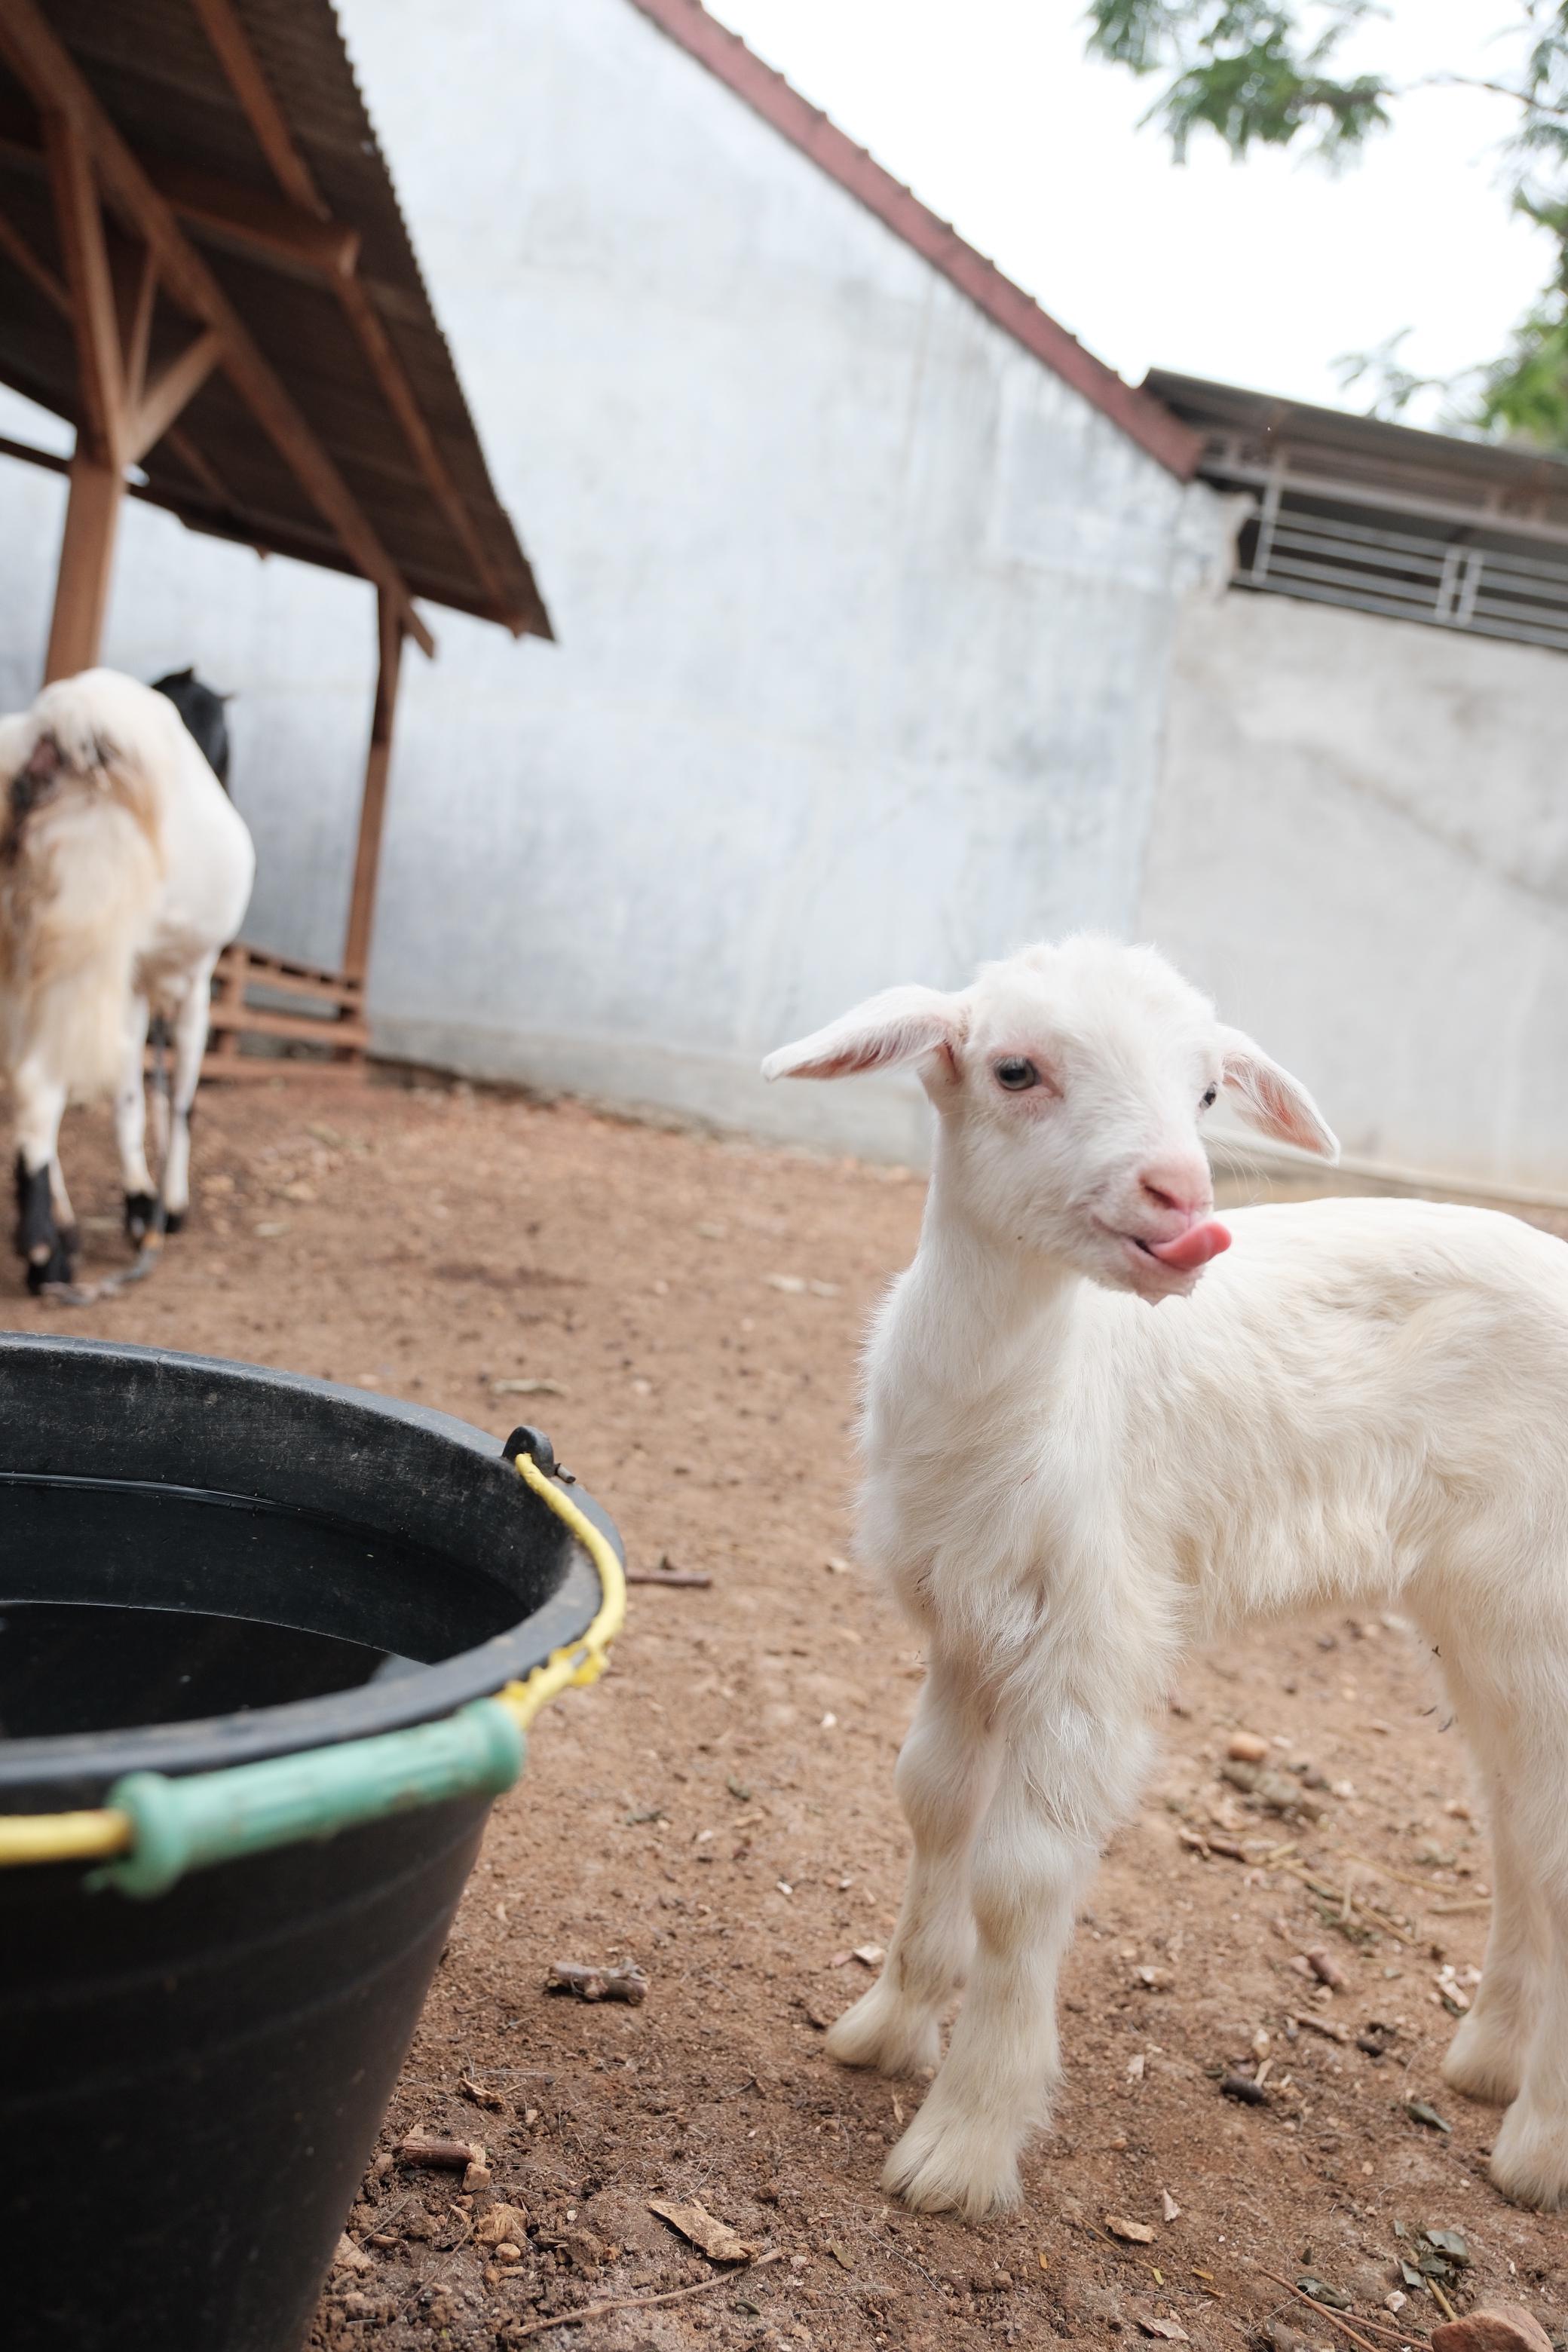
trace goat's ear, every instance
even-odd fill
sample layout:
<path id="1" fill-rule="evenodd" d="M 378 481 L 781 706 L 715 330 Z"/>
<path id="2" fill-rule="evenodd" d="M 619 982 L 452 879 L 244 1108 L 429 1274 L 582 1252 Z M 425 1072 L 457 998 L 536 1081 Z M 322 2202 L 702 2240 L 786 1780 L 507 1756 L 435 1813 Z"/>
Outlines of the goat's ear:
<path id="1" fill-rule="evenodd" d="M 1338 1160 L 1340 1145 L 1306 1089 L 1242 1032 L 1226 1027 L 1220 1033 L 1224 1082 L 1238 1099 L 1238 1107 L 1250 1124 L 1269 1136 L 1331 1161 Z"/>
<path id="2" fill-rule="evenodd" d="M 958 998 L 923 986 L 907 985 L 886 990 L 806 1038 L 773 1052 L 761 1066 L 763 1077 L 771 1081 L 784 1076 L 835 1078 L 905 1064 L 956 1045 L 963 1034 L 962 1010 Z"/>

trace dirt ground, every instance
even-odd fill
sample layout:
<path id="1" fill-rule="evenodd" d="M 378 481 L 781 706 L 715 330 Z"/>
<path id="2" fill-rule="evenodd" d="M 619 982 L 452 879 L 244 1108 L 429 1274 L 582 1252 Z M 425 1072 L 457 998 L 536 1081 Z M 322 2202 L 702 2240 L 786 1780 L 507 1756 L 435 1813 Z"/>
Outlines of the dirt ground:
<path id="1" fill-rule="evenodd" d="M 1409 1637 L 1389 1622 L 1310 1624 L 1193 1662 L 1172 1705 L 1163 1770 L 1093 1889 L 1066 1978 L 1067 2086 L 1057 2126 L 1027 2160 L 1023 2210 L 982 2228 L 891 2209 L 877 2189 L 879 2163 L 924 2087 L 847 2074 L 824 2056 L 822 2027 L 863 1988 L 893 1921 L 906 1849 L 889 1779 L 921 1669 L 911 1637 L 846 1553 L 857 1337 L 883 1282 L 912 1252 L 922 1192 L 912 1178 L 447 1087 L 307 1080 L 207 1092 L 196 1128 L 197 1213 L 154 1282 L 89 1310 L 37 1307 L 14 1288 L 13 1322 L 248 1358 L 420 1399 L 494 1432 L 534 1417 L 623 1529 L 631 1562 L 708 1572 L 710 1589 L 637 1590 L 611 1676 L 541 1721 L 525 1781 L 499 1805 L 382 2137 L 421 2127 L 483 2140 L 499 2199 L 526 2210 L 514 2260 L 468 2242 L 485 2210 L 452 2175 L 373 2167 L 310 2342 L 321 2350 L 542 2344 L 548 2352 L 634 2352 L 687 2345 L 945 2352 L 1062 2340 L 1344 2346 L 1351 2335 L 1289 2291 L 1309 2278 L 1348 2298 L 1362 2344 L 1420 2344 L 1443 2311 L 1424 2283 L 1391 2315 L 1402 2261 L 1452 2305 L 1521 2300 L 1568 2346 L 1568 2221 L 1514 2211 L 1484 2178 L 1495 2114 L 1449 2094 L 1436 2068 L 1484 1948 L 1488 1855 L 1468 1815 L 1467 1762 Z M 553 2315 L 721 2275 L 648 2210 L 649 2199 L 701 2205 L 776 2259 L 688 2298 L 532 2336 Z M 115 1183 L 103 1119 L 73 1114 L 65 1163 L 100 1270 L 117 1260 Z M 636 1961 L 651 1980 L 644 2006 L 587 2006 L 545 1996 L 546 1969 L 556 1959 Z M 1220 1776 L 1238 1727 L 1271 1743 L 1262 1796 Z M 1221 2088 L 1268 2062 L 1259 2105 Z M 1468 2263 L 1431 2245 L 1427 2231 L 1460 2232 Z M 560 1388 L 522 1399 L 494 1385 L 523 1378 Z M 1343 1984 L 1321 1985 L 1303 1955 L 1316 1949 Z"/>

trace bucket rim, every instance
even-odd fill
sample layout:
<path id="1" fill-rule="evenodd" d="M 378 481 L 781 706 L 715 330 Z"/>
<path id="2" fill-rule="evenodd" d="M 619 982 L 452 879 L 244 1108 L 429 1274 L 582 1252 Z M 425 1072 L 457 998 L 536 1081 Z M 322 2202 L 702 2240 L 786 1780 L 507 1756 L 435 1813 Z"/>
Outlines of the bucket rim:
<path id="1" fill-rule="evenodd" d="M 560 1528 L 561 1574 L 547 1599 L 506 1631 L 455 1655 L 394 1678 L 318 1697 L 184 1722 L 0 1741 L 0 1812 L 98 1802 L 121 1775 L 142 1769 L 179 1777 L 331 1746 L 437 1719 L 526 1675 L 555 1652 L 581 1639 L 600 1607 L 599 1577 L 579 1544 Z M 94 1374 L 215 1384 L 228 1405 L 282 1399 L 296 1412 L 313 1407 L 332 1416 L 347 1444 L 376 1449 L 414 1442 L 425 1454 L 468 1457 L 479 1480 L 501 1482 L 500 1504 L 521 1512 L 548 1515 L 489 1433 L 456 1417 L 405 1400 L 267 1366 L 170 1349 L 48 1334 L 0 1333 L 0 1386 L 29 1373 Z M 194 1489 L 213 1499 L 332 1517 L 327 1506 L 216 1487 Z M 63 1470 L 12 1473 L 45 1483 L 123 1486 L 136 1482 L 113 1473 L 98 1478 Z M 625 1559 L 618 1530 L 592 1496 L 574 1484 L 572 1497 Z M 7 1459 L 21 1443 L 14 1432 L 0 1452 Z"/>

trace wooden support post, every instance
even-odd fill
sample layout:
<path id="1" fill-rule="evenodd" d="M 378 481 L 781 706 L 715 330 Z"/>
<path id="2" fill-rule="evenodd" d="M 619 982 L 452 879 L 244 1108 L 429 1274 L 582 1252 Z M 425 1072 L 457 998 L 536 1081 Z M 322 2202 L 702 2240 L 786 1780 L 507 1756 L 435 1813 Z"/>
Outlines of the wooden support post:
<path id="1" fill-rule="evenodd" d="M 244 1012 L 249 971 L 249 953 L 244 943 L 236 941 L 226 948 L 218 961 L 210 1019 L 210 1033 L 213 1040 L 208 1052 L 208 1060 L 226 1065 L 240 1058 L 240 1034 L 237 1017 Z"/>
<path id="2" fill-rule="evenodd" d="M 45 684 L 94 666 L 99 655 L 110 587 L 115 538 L 124 489 L 124 477 L 118 463 L 108 464 L 80 452 L 69 465 L 69 489 L 45 671 Z"/>
<path id="3" fill-rule="evenodd" d="M 125 404 L 124 368 L 108 242 L 88 146 L 77 124 L 66 114 L 47 113 L 44 121 L 58 231 L 66 264 L 66 289 L 73 325 L 81 420 L 70 482 L 46 665 L 46 683 L 89 666 L 97 659 L 106 611 L 116 533 L 124 485 L 121 454 Z"/>
<path id="4" fill-rule="evenodd" d="M 402 613 L 384 592 L 378 593 L 378 669 L 343 961 L 344 978 L 363 986 L 368 970 L 393 737 L 393 729 L 405 628 Z"/>

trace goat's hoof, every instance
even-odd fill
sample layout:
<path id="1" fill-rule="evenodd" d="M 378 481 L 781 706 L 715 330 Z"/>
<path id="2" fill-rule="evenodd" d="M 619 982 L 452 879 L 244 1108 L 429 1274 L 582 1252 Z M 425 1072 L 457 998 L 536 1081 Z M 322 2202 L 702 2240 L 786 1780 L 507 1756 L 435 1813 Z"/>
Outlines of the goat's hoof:
<path id="1" fill-rule="evenodd" d="M 1472 2011 L 1459 2025 L 1440 2069 L 1444 2080 L 1460 2095 L 1479 2102 L 1508 2106 L 1518 2097 L 1521 2077 L 1520 2056 L 1488 2022 L 1484 2016 Z"/>
<path id="2" fill-rule="evenodd" d="M 157 1197 L 150 1192 L 126 1192 L 124 1199 L 124 1222 L 127 1237 L 139 1247 L 156 1223 L 158 1207 Z"/>
<path id="3" fill-rule="evenodd" d="M 52 1286 L 69 1286 L 75 1279 L 74 1261 L 62 1237 L 57 1236 L 48 1256 L 41 1260 L 29 1260 L 26 1265 L 26 1286 L 30 1295 L 37 1297 Z"/>
<path id="4" fill-rule="evenodd" d="M 176 1210 L 168 1210 L 165 1214 L 163 1230 L 165 1234 L 172 1236 L 179 1234 L 184 1227 L 188 1215 L 188 1207 Z"/>
<path id="5" fill-rule="evenodd" d="M 913 2076 L 935 2068 L 941 2054 L 938 2021 L 925 2009 L 916 2007 L 885 1990 L 881 1979 L 829 2029 L 825 2045 L 828 2054 L 843 2065 L 873 2068 L 885 2075 Z"/>
<path id="6" fill-rule="evenodd" d="M 1547 2210 L 1556 2210 L 1568 2200 L 1568 2119 L 1531 2111 L 1522 2097 L 1510 2106 L 1498 2132 L 1489 2168 L 1492 2181 L 1503 2194 L 1518 2204 Z"/>
<path id="7" fill-rule="evenodd" d="M 928 2117 L 931 2105 L 929 2101 L 889 2156 L 882 2176 L 883 2189 L 920 2211 L 956 2210 L 967 2221 L 978 2221 L 1017 2205 L 1021 2193 L 1016 2149 L 984 2119 Z"/>

